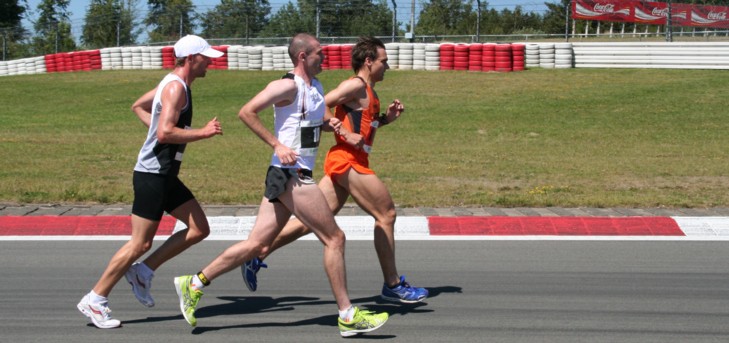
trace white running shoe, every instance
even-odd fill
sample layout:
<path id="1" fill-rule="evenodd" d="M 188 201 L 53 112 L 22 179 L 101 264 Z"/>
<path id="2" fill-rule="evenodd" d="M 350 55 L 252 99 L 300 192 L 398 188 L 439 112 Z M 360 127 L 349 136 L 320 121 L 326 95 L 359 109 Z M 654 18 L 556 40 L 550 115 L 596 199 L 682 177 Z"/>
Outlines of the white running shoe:
<path id="1" fill-rule="evenodd" d="M 108 306 L 108 302 L 95 304 L 91 303 L 89 295 L 87 293 L 77 305 L 77 307 L 81 313 L 88 317 L 95 326 L 103 329 L 116 328 L 121 326 L 121 322 L 119 320 L 111 318 L 111 311 Z"/>
<path id="2" fill-rule="evenodd" d="M 138 262 L 132 265 L 125 274 L 126 280 L 131 284 L 133 292 L 138 301 L 145 306 L 149 307 L 153 307 L 155 304 L 150 292 L 152 284 L 151 282 L 154 275 L 153 273 L 145 277 L 144 273 L 141 272 L 142 265 Z"/>

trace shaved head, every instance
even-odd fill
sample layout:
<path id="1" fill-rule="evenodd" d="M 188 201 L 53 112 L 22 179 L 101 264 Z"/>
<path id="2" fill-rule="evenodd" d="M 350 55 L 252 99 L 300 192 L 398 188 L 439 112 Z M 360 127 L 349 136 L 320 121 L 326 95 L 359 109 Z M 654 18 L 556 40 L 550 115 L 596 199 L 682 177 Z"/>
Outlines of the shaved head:
<path id="1" fill-rule="evenodd" d="M 296 61 L 296 57 L 298 53 L 303 52 L 307 55 L 313 51 L 314 47 L 314 43 L 318 41 L 315 37 L 309 34 L 305 33 L 299 33 L 293 37 L 288 49 L 288 53 L 292 61 Z"/>

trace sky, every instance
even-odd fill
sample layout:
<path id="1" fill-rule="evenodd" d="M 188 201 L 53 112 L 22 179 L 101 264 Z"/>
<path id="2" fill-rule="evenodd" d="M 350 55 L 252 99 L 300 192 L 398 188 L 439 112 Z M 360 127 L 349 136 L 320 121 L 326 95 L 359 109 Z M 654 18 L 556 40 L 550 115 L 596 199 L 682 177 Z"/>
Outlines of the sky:
<path id="1" fill-rule="evenodd" d="M 499 11 L 506 8 L 512 9 L 519 4 L 525 12 L 536 11 L 541 13 L 547 9 L 543 2 L 554 2 L 558 0 L 482 0 L 482 5 L 488 2 L 488 9 L 495 9 Z M 72 26 L 72 33 L 78 38 L 81 33 L 86 12 L 91 0 L 71 0 L 68 9 L 71 14 L 70 18 Z M 403 24 L 410 23 L 413 3 L 415 4 L 415 15 L 419 12 L 422 7 L 423 0 L 396 0 L 397 8 L 397 20 Z M 221 2 L 218 0 L 193 0 L 193 3 L 198 13 L 204 13 L 212 9 Z M 282 6 L 289 2 L 296 3 L 296 0 L 268 0 L 272 8 L 272 13 L 274 13 Z M 38 15 L 37 7 L 41 0 L 27 0 L 32 12 L 31 16 L 34 20 Z M 147 11 L 146 6 L 147 0 L 138 0 L 138 12 L 142 17 L 146 16 Z M 33 32 L 33 23 L 24 19 L 23 24 L 26 29 Z M 391 9 L 392 7 L 392 0 L 386 0 Z"/>

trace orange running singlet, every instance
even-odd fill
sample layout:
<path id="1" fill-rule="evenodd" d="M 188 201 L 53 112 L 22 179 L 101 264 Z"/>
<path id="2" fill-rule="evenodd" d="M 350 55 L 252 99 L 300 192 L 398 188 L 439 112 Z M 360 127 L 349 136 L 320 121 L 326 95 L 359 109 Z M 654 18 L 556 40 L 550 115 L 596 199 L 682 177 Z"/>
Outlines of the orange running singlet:
<path id="1" fill-rule="evenodd" d="M 379 125 L 378 117 L 380 110 L 380 102 L 369 84 L 359 77 L 354 76 L 365 83 L 369 105 L 367 108 L 360 110 L 353 110 L 344 105 L 338 105 L 335 109 L 334 115 L 341 120 L 344 127 L 351 132 L 362 135 L 364 139 L 364 145 L 362 149 L 358 150 L 344 141 L 342 137 L 335 135 L 336 143 L 328 152 L 324 165 L 324 172 L 334 180 L 339 176 L 347 172 L 350 168 L 354 168 L 359 174 L 376 174 L 373 170 L 369 169 L 369 154 L 371 151 L 375 136 L 376 131 Z"/>

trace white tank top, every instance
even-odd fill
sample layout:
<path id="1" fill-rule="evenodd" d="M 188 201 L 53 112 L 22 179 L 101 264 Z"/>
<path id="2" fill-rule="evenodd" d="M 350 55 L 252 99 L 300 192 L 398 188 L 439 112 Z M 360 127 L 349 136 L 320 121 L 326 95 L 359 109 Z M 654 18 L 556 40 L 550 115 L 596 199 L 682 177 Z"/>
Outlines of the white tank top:
<path id="1" fill-rule="evenodd" d="M 168 175 L 177 175 L 179 170 L 186 146 L 186 144 L 160 144 L 157 139 L 157 134 L 162 106 L 161 95 L 164 88 L 171 82 L 178 82 L 182 84 L 186 92 L 186 105 L 181 111 L 176 126 L 183 129 L 190 129 L 192 118 L 192 99 L 190 90 L 182 79 L 173 73 L 169 73 L 159 84 L 153 101 L 150 125 L 147 137 L 138 155 L 138 160 L 134 170 L 141 172 Z"/>
<path id="2" fill-rule="evenodd" d="M 314 170 L 325 110 L 325 105 L 322 85 L 317 79 L 313 79 L 310 87 L 301 77 L 288 73 L 284 78 L 291 78 L 291 74 L 298 88 L 296 99 L 291 104 L 284 106 L 274 106 L 274 128 L 278 139 L 281 143 L 294 150 L 300 155 L 295 166 L 283 166 L 274 151 L 270 165 L 282 168 L 292 168 Z"/>

